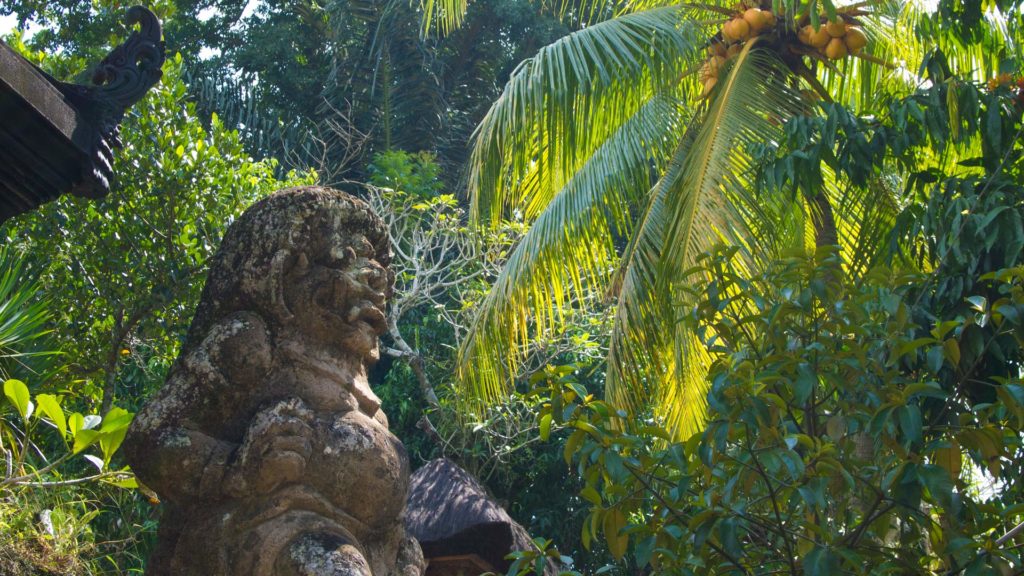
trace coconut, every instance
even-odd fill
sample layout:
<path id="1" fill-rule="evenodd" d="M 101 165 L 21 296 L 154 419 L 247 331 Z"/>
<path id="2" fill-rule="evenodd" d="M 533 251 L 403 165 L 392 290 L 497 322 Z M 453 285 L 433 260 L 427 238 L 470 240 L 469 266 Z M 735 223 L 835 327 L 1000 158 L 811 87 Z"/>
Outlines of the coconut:
<path id="1" fill-rule="evenodd" d="M 714 73 L 711 60 L 709 60 L 704 62 L 699 71 L 699 78 L 701 82 L 705 82 L 714 76 Z"/>
<path id="2" fill-rule="evenodd" d="M 810 36 L 813 31 L 812 27 L 808 25 L 801 28 L 797 33 L 798 40 L 803 44 L 810 46 L 811 44 Z"/>
<path id="3" fill-rule="evenodd" d="M 743 47 L 739 44 L 733 44 L 727 49 L 726 57 L 729 58 L 739 54 Z"/>
<path id="4" fill-rule="evenodd" d="M 721 32 L 723 39 L 728 43 L 734 42 L 739 39 L 734 35 L 734 20 L 729 20 L 722 26 Z"/>
<path id="5" fill-rule="evenodd" d="M 844 38 L 845 44 L 851 53 L 856 54 L 867 45 L 868 41 L 866 36 L 860 28 L 853 26 L 847 28 L 847 33 Z"/>
<path id="6" fill-rule="evenodd" d="M 763 18 L 763 11 L 758 8 L 750 8 L 744 12 L 742 16 L 743 20 L 747 22 L 754 34 L 759 33 L 764 28 L 766 23 Z"/>
<path id="7" fill-rule="evenodd" d="M 733 29 L 733 33 L 737 41 L 747 41 L 751 36 L 752 31 L 750 25 L 742 18 L 736 18 L 732 20 Z"/>
<path id="8" fill-rule="evenodd" d="M 816 48 L 821 49 L 825 48 L 832 39 L 824 26 L 816 30 L 810 25 L 804 27 L 804 31 L 808 39 L 807 44 Z"/>
<path id="9" fill-rule="evenodd" d="M 824 26 L 830 36 L 834 38 L 841 38 L 846 34 L 847 26 L 843 20 L 840 19 L 835 21 L 829 22 Z"/>
<path id="10" fill-rule="evenodd" d="M 724 42 L 715 42 L 710 45 L 708 49 L 708 53 L 709 57 L 718 56 L 725 56 L 726 54 L 727 48 Z"/>
<path id="11" fill-rule="evenodd" d="M 846 57 L 848 55 L 848 51 L 846 45 L 841 38 L 833 38 L 829 43 L 825 49 L 825 54 L 829 59 L 836 60 Z"/>

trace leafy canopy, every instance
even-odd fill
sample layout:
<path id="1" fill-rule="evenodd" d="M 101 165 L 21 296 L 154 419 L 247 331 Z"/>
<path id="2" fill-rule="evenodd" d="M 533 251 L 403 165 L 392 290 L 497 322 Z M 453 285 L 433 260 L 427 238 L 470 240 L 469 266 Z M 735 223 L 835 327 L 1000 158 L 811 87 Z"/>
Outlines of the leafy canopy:
<path id="1" fill-rule="evenodd" d="M 616 405 L 638 415 L 653 401 L 654 413 L 682 438 L 701 429 L 710 356 L 681 317 L 695 302 L 689 287 L 704 282 L 689 273 L 699 255 L 721 241 L 738 247 L 737 265 L 754 273 L 791 247 L 839 244 L 845 274 L 862 275 L 879 260 L 900 210 L 910 199 L 902 194 L 911 175 L 927 166 L 946 171 L 989 145 L 976 122 L 976 83 L 1020 60 L 1019 16 L 995 9 L 976 27 L 949 29 L 944 11 L 929 13 L 913 2 L 834 3 L 791 0 L 708 4 L 623 2 L 593 12 L 591 24 L 545 48 L 518 68 L 476 131 L 468 184 L 474 213 L 480 223 L 492 226 L 506 218 L 521 219 L 531 226 L 492 288 L 461 352 L 461 380 L 468 398 L 491 402 L 511 388 L 528 342 L 563 328 L 568 307 L 598 293 L 614 306 L 615 321 L 608 358 L 607 396 Z M 802 39 L 807 29 L 825 34 L 828 22 L 846 35 L 851 27 L 865 30 L 868 47 L 835 59 Z M 723 24 L 733 25 L 748 6 L 773 12 L 774 24 L 756 34 L 723 43 Z M 922 98 L 948 98 L 947 119 L 921 113 Z M 906 100 L 919 85 L 944 81 L 942 86 Z"/>

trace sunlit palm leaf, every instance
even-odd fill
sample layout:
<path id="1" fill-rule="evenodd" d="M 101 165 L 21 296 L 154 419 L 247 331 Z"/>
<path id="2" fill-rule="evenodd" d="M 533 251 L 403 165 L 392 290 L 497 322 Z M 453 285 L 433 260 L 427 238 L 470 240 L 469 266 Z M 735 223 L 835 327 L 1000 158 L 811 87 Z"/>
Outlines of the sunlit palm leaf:
<path id="1" fill-rule="evenodd" d="M 470 167 L 469 189 L 474 215 L 494 224 L 509 211 L 518 210 L 527 221 L 533 220 L 582 164 L 598 147 L 655 94 L 677 91 L 679 77 L 695 56 L 698 42 L 695 28 L 682 23 L 680 8 L 668 7 L 604 22 L 559 40 L 519 66 L 477 130 Z"/>
<path id="2" fill-rule="evenodd" d="M 794 69 L 815 89 L 832 95 L 856 114 L 884 114 L 891 97 L 911 94 L 923 80 L 899 60 L 918 61 L 929 47 L 920 44 L 911 31 L 928 17 L 908 2 L 869 2 L 876 15 L 864 18 L 873 56 L 803 70 L 790 59 L 788 69 L 773 52 L 750 51 L 756 40 L 729 61 L 712 96 L 694 109 L 678 109 L 664 127 L 658 146 L 624 147 L 624 141 L 654 96 L 668 96 L 692 103 L 693 71 L 700 62 L 698 34 L 714 34 L 718 27 L 680 23 L 693 16 L 684 5 L 663 6 L 658 0 L 639 0 L 619 4 L 577 3 L 572 6 L 613 6 L 622 16 L 590 26 L 548 48 L 518 69 L 476 134 L 470 184 L 475 216 L 493 224 L 510 214 L 534 225 L 486 300 L 462 352 L 462 377 L 468 393 L 488 400 L 505 392 L 531 338 L 558 330 L 565 303 L 606 285 L 617 304 L 608 364 L 607 396 L 618 406 L 661 419 L 681 437 L 701 428 L 709 353 L 682 320 L 703 283 L 691 274 L 699 256 L 720 241 L 736 246 L 737 269 L 753 272 L 786 250 L 838 240 L 847 272 L 859 277 L 876 264 L 902 203 L 897 192 L 906 185 L 898 175 L 875 174 L 864 187 L 844 182 L 825 165 L 815 190 L 758 190 L 755 179 L 758 146 L 770 148 L 782 140 L 782 124 L 793 115 L 819 113 L 797 94 Z M 959 142 L 921 161 L 948 169 L 976 152 L 977 142 Z M 637 195 L 643 181 L 643 153 L 653 155 L 647 163 L 660 179 L 646 195 Z M 614 271 L 613 233 L 628 233 L 631 240 Z M 964 59 L 983 75 L 993 58 L 979 52 Z M 709 4 L 700 18 L 721 17 L 718 3 Z M 634 223 L 627 216 L 631 205 L 639 214 Z M 612 153 L 623 154 L 620 165 L 611 160 Z M 800 20 L 791 9 L 784 21 Z M 726 310 L 741 317 L 743 310 Z"/>
<path id="3" fill-rule="evenodd" d="M 723 77 L 698 125 L 692 127 L 664 176 L 654 189 L 647 210 L 623 261 L 622 280 L 609 360 L 608 395 L 620 405 L 639 412 L 653 399 L 655 414 L 662 417 L 682 436 L 698 429 L 702 420 L 708 354 L 678 317 L 687 305 L 686 285 L 691 281 L 688 271 L 701 253 L 722 241 L 745 247 L 744 258 L 752 264 L 788 241 L 777 237 L 786 208 L 767 198 L 757 198 L 750 183 L 753 177 L 749 146 L 781 137 L 780 122 L 804 107 L 797 95 L 785 86 L 786 72 L 773 57 L 746 47 Z M 749 242 L 758 236 L 766 242 Z"/>
<path id="4" fill-rule="evenodd" d="M 477 315 L 461 354 L 462 380 L 472 388 L 472 398 L 493 399 L 503 395 L 525 354 L 524 347 L 531 336 L 559 330 L 562 319 L 559 313 L 573 297 L 583 300 L 606 287 L 617 258 L 612 242 L 614 235 L 627 235 L 631 227 L 630 206 L 637 204 L 650 183 L 650 168 L 666 160 L 675 130 L 679 128 L 678 108 L 668 97 L 654 97 L 605 140 L 546 206 L 512 254 Z"/>

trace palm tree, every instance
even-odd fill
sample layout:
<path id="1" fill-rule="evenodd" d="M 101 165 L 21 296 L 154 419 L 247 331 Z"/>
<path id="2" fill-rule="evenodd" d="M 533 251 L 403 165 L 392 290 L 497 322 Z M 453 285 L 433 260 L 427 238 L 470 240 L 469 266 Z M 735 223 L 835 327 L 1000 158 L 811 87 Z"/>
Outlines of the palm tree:
<path id="1" fill-rule="evenodd" d="M 920 81 L 915 67 L 929 47 L 913 30 L 931 17 L 917 2 L 866 0 L 836 6 L 829 0 L 756 0 L 694 3 L 624 0 L 611 3 L 578 1 L 566 10 L 591 20 L 586 27 L 546 47 L 520 65 L 476 131 L 468 179 L 473 214 L 481 224 L 495 224 L 512 212 L 531 226 L 495 283 L 462 346 L 460 380 L 468 397 L 489 402 L 507 392 L 530 337 L 560 329 L 565 302 L 599 292 L 615 304 L 605 392 L 614 404 L 634 412 L 650 408 L 682 437 L 700 429 L 704 407 L 704 378 L 710 357 L 680 319 L 701 282 L 690 273 L 699 255 L 720 241 L 738 246 L 737 263 L 752 270 L 790 247 L 839 244 L 849 273 L 861 273 L 872 263 L 888 225 L 898 210 L 899 178 L 874 178 L 869 186 L 851 186 L 824 168 L 822 181 L 788 194 L 758 185 L 759 152 L 782 141 L 787 119 L 823 113 L 816 101 L 837 101 L 862 116 L 882 111 L 890 98 L 911 93 Z M 989 49 L 959 47 L 956 53 L 980 80 L 994 75 L 1000 58 L 990 47 L 1010 44 L 996 30 L 985 37 Z M 431 0 L 423 10 L 445 29 L 457 26 L 461 0 Z M 961 155 L 949 152 L 936 161 L 955 162 Z M 928 42 L 953 42 L 935 34 Z"/>

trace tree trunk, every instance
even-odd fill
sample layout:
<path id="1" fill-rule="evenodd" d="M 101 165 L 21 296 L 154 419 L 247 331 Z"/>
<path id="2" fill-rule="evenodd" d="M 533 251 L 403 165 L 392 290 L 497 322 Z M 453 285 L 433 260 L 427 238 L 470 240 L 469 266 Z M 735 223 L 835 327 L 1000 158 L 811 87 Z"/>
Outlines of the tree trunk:
<path id="1" fill-rule="evenodd" d="M 830 246 L 837 245 L 839 242 L 837 230 L 832 207 L 827 197 L 823 193 L 819 192 L 812 197 L 804 196 L 810 206 L 812 223 L 815 230 L 815 239 L 816 247 Z"/>
<path id="2" fill-rule="evenodd" d="M 124 338 L 124 310 L 119 310 L 116 314 L 106 361 L 104 367 L 104 382 L 100 414 L 105 416 L 112 406 L 116 393 L 116 382 L 120 351 Z"/>
<path id="3" fill-rule="evenodd" d="M 408 345 L 402 336 L 397 326 L 397 319 L 393 316 L 388 318 L 388 333 L 394 344 L 395 348 L 385 350 L 390 356 L 401 359 L 407 362 L 414 373 L 416 377 L 422 394 L 429 405 L 433 408 L 439 408 L 440 404 L 435 392 L 427 377 L 422 356 Z"/>

